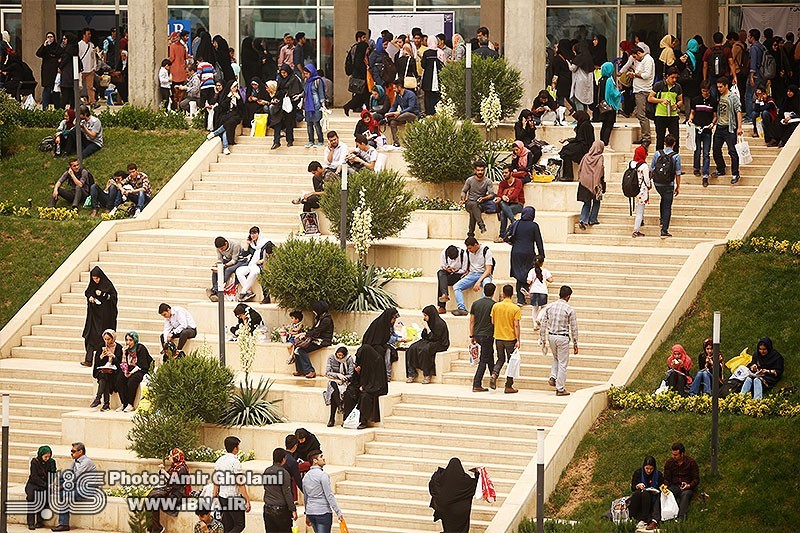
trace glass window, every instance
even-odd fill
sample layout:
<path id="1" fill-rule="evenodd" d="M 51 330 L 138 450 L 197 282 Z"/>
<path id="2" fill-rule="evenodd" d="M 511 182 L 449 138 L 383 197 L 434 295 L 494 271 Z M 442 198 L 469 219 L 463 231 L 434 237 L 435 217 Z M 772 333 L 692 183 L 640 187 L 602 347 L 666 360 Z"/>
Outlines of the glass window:
<path id="1" fill-rule="evenodd" d="M 190 31 L 190 41 L 196 36 L 195 31 L 198 27 L 209 28 L 209 8 L 194 8 L 170 7 L 168 10 L 168 20 L 186 20 L 190 22 L 190 27 L 185 29 Z M 231 43 L 230 42 L 231 46 L 236 46 Z"/>
<path id="2" fill-rule="evenodd" d="M 417 11 L 452 11 L 454 14 L 454 32 L 459 33 L 463 36 L 472 36 L 476 34 L 477 30 L 480 26 L 480 8 L 421 8 Z"/>
<path id="3" fill-rule="evenodd" d="M 413 0 L 370 0 L 370 8 L 379 8 L 383 7 L 392 8 L 409 8 L 413 7 Z"/>
<path id="4" fill-rule="evenodd" d="M 417 6 L 421 7 L 424 6 L 428 6 L 447 7 L 454 8 L 470 6 L 480 7 L 480 0 L 417 0 Z"/>
<path id="5" fill-rule="evenodd" d="M 335 75 L 334 63 L 335 53 L 333 47 L 334 17 L 334 13 L 333 9 L 321 9 L 319 27 L 320 31 L 319 50 L 319 67 L 324 70 L 325 77 L 333 80 Z M 340 60 L 344 63 L 344 56 Z"/>
<path id="6" fill-rule="evenodd" d="M 588 6 L 605 5 L 617 5 L 617 0 L 596 0 L 592 1 L 588 0 L 547 0 L 547 5 L 584 5 Z"/>
<path id="7" fill-rule="evenodd" d="M 271 7 L 278 6 L 294 7 L 293 8 L 305 6 L 310 6 L 317 7 L 317 0 L 239 0 L 239 5 L 243 8 L 246 6 Z"/>
<path id="8" fill-rule="evenodd" d="M 738 32 L 741 28 L 741 21 L 742 14 L 741 7 L 730 7 L 728 17 L 728 31 L 734 31 Z"/>
<path id="9" fill-rule="evenodd" d="M 616 57 L 617 36 L 617 8 L 589 8 L 580 10 L 565 8 L 549 8 L 547 12 L 547 34 L 553 38 L 552 42 L 556 43 L 561 39 L 570 39 L 587 40 L 598 34 L 606 36 L 607 40 L 607 52 L 609 58 Z"/>
<path id="10" fill-rule="evenodd" d="M 12 12 L 8 10 L 1 10 L 2 16 L 0 21 L 3 24 L 2 29 L 8 31 L 11 39 L 11 45 L 13 49 L 22 51 L 22 37 L 21 12 L 18 11 Z"/>
<path id="11" fill-rule="evenodd" d="M 306 35 L 305 56 L 316 63 L 317 59 L 317 8 L 295 9 L 259 9 L 241 8 L 240 13 L 240 36 L 242 40 L 247 36 L 263 39 L 270 53 L 276 58 L 285 33 L 296 34 L 303 31 Z M 241 45 L 241 41 L 237 44 Z"/>

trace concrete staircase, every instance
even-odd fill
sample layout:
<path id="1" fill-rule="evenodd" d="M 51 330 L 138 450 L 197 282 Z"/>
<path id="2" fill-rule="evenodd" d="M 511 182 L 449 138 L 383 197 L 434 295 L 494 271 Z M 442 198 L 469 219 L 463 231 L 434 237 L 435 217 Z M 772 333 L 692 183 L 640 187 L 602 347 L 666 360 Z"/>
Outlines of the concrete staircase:
<path id="1" fill-rule="evenodd" d="M 536 453 L 536 428 L 552 428 L 570 400 L 556 397 L 547 382 L 552 357 L 542 357 L 528 307 L 523 308 L 520 393 L 510 397 L 499 391 L 483 394 L 471 393 L 472 374 L 466 349 L 468 318 L 446 315 L 453 348 L 440 360 L 435 385 L 405 384 L 402 360 L 396 365 L 380 427 L 367 431 L 369 439 L 351 464 L 336 464 L 335 493 L 353 533 L 439 531 L 432 521 L 427 486 L 431 473 L 457 455 L 467 468 L 482 464 L 492 474 L 498 494 L 498 504 L 473 504 L 472 531 L 484 531 Z M 163 321 L 156 310 L 161 301 L 189 307 L 202 328 L 194 347 L 205 335 L 213 343 L 215 306 L 203 300 L 214 256 L 213 238 L 219 234 L 243 240 L 249 227 L 256 224 L 275 243 L 300 230 L 299 208 L 290 201 L 311 189 L 308 162 L 322 157 L 322 148 L 304 148 L 305 128 L 296 130 L 296 146 L 270 150 L 271 139 L 240 137 L 230 156 L 219 156 L 159 223 L 158 229 L 123 232 L 90 265 L 102 267 L 118 289 L 120 306 L 118 332 L 138 331 L 142 342 L 156 353 Z M 556 300 L 559 285 L 570 284 L 575 292 L 572 301 L 579 318 L 581 353 L 571 358 L 566 387 L 573 391 L 606 383 L 698 242 L 723 239 L 778 151 L 751 145 L 756 161 L 742 169 L 742 181 L 734 187 L 723 177 L 704 190 L 691 174 L 691 154 L 682 153 L 686 175 L 673 209 L 672 238 L 662 242 L 657 236 L 657 192 L 646 212 L 645 238 L 632 239 L 626 201 L 619 187 L 623 165 L 618 153 L 600 213 L 601 224 L 567 237 L 566 243 L 546 244 L 546 267 L 554 273 L 549 301 Z M 43 443 L 63 444 L 60 422 L 63 413 L 87 408 L 97 387 L 88 370 L 77 365 L 82 358 L 87 270 L 11 353 L 12 358 L 0 360 L 0 390 L 12 393 L 12 445 L 10 471 L 12 482 L 25 483 L 30 455 Z M 375 244 L 369 256 L 376 265 L 423 269 L 422 278 L 392 281 L 388 288 L 396 295 L 404 322 L 421 321 L 420 309 L 434 300 L 439 253 L 446 245 L 463 241 L 463 234 L 452 234 L 450 239 L 390 238 Z M 306 419 L 292 418 L 295 426 L 326 419 L 317 402 L 327 381 L 292 378 L 290 368 L 277 361 L 287 356 L 282 345 L 260 345 L 255 370 L 276 380 L 282 393 L 313 394 Z M 498 264 L 495 283 L 508 283 L 509 246 L 490 243 Z M 339 117 L 331 124 L 349 145 L 355 120 Z M 273 328 L 285 317 L 275 305 L 256 305 Z M 260 510 L 248 516 L 248 530 L 260 527 Z M 630 147 L 622 133 L 615 131 L 616 151 Z M 372 316 L 354 319 L 360 333 Z M 124 529 L 125 515 L 119 511 L 118 530 Z M 354 433 L 337 428 L 344 440 Z M 471 292 L 467 296 L 468 305 L 477 296 Z M 219 449 L 222 442 L 206 443 Z"/>

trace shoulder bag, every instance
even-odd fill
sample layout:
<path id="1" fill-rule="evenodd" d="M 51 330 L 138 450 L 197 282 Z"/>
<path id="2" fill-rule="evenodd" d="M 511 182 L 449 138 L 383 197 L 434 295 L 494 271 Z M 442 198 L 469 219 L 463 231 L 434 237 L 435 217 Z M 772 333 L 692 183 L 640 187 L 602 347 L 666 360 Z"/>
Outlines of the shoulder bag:
<path id="1" fill-rule="evenodd" d="M 412 59 L 413 58 L 409 57 L 406 65 L 406 69 L 405 74 L 403 80 L 403 85 L 405 89 L 415 90 L 417 87 L 417 80 L 416 76 L 409 75 L 409 71 L 410 65 Z"/>

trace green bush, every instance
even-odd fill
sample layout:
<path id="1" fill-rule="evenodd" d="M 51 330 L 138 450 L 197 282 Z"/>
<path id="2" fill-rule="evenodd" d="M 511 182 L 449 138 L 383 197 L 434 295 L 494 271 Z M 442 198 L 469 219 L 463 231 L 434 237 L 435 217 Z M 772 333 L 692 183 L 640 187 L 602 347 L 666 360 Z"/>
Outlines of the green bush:
<path id="1" fill-rule="evenodd" d="M 510 65 L 504 58 L 488 59 L 473 55 L 472 60 L 472 111 L 473 117 L 477 118 L 480 112 L 480 105 L 482 100 L 489 92 L 490 85 L 493 81 L 502 107 L 502 118 L 508 118 L 516 111 L 523 97 L 523 91 L 520 71 Z M 440 72 L 441 82 L 447 95 L 454 105 L 456 116 L 460 118 L 465 118 L 465 104 L 466 100 L 465 79 L 466 74 L 465 61 L 448 63 Z"/>
<path id="2" fill-rule="evenodd" d="M 128 448 L 135 452 L 138 457 L 155 458 L 163 459 L 175 447 L 185 450 L 196 448 L 199 444 L 199 431 L 202 421 L 199 417 L 189 415 L 190 411 L 169 413 L 161 411 L 149 411 L 136 414 L 133 419 L 133 426 L 128 434 L 129 444 Z M 162 368 L 172 365 L 164 364 Z"/>
<path id="3" fill-rule="evenodd" d="M 21 108 L 19 116 L 19 123 L 21 127 L 40 128 L 57 128 L 64 116 L 65 111 L 62 109 L 52 109 L 44 110 L 38 109 L 30 110 Z"/>
<path id="4" fill-rule="evenodd" d="M 266 399 L 273 382 L 268 379 L 259 378 L 257 384 L 249 374 L 245 374 L 245 379 L 239 385 L 235 393 L 230 396 L 229 404 L 221 420 L 222 424 L 228 426 L 262 426 L 286 421 L 277 405 L 282 399 Z"/>
<path id="5" fill-rule="evenodd" d="M 221 365 L 219 360 L 199 355 L 196 351 L 186 356 L 172 360 L 162 365 L 151 376 L 148 394 L 154 411 L 172 415 L 186 416 L 190 414 L 207 423 L 217 423 L 225 410 L 233 384 L 233 374 L 230 369 Z"/>
<path id="6" fill-rule="evenodd" d="M 422 181 L 436 183 L 464 180 L 473 173 L 473 163 L 484 150 L 485 144 L 481 134 L 476 126 L 471 122 L 459 122 L 452 118 L 438 114 L 406 125 L 404 140 L 405 148 L 404 157 L 408 164 L 410 175 Z"/>
<path id="7" fill-rule="evenodd" d="M 291 236 L 285 243 L 276 247 L 273 256 L 265 262 L 261 278 L 262 283 L 268 290 L 271 296 L 278 299 L 282 308 L 310 309 L 313 300 L 325 300 L 332 309 L 341 309 L 349 300 L 355 292 L 355 278 L 357 273 L 355 265 L 339 247 L 336 243 L 320 239 L 299 239 Z"/>
<path id="8" fill-rule="evenodd" d="M 207 130 L 207 113 L 202 111 L 197 112 L 191 121 L 191 127 L 195 129 L 203 130 Z"/>
<path id="9" fill-rule="evenodd" d="M 0 91 L 0 151 L 5 152 L 8 146 L 10 140 L 19 126 L 19 117 L 21 110 L 21 105 L 4 91 Z"/>
<path id="10" fill-rule="evenodd" d="M 126 127 L 135 130 L 183 130 L 188 129 L 189 125 L 184 114 L 160 108 L 156 110 L 149 108 L 133 106 L 126 104 L 113 113 L 107 107 L 97 115 L 104 127 Z"/>
<path id="11" fill-rule="evenodd" d="M 377 172 L 365 170 L 348 176 L 348 198 L 347 202 L 348 238 L 353 224 L 353 214 L 358 205 L 361 190 L 364 189 L 366 204 L 372 214 L 372 238 L 378 240 L 397 234 L 405 228 L 410 220 L 410 214 L 414 209 L 413 194 L 405 188 L 405 180 L 395 170 L 384 170 Z M 325 192 L 320 201 L 321 209 L 331 224 L 331 231 L 338 236 L 340 228 L 341 188 L 341 181 L 338 177 L 325 185 Z"/>
<path id="12" fill-rule="evenodd" d="M 185 451 L 185 457 L 186 461 L 199 462 L 214 462 L 227 452 L 223 449 L 213 449 L 207 446 L 199 446 L 199 447 Z M 236 455 L 241 462 L 250 461 L 255 459 L 255 454 L 253 449 L 248 451 L 241 451 Z"/>
<path id="13" fill-rule="evenodd" d="M 344 310 L 357 312 L 380 311 L 398 306 L 392 295 L 384 288 L 392 279 L 381 272 L 378 268 L 373 265 L 368 266 L 360 264 L 358 266 L 358 274 L 356 278 L 356 292 L 346 306 Z"/>

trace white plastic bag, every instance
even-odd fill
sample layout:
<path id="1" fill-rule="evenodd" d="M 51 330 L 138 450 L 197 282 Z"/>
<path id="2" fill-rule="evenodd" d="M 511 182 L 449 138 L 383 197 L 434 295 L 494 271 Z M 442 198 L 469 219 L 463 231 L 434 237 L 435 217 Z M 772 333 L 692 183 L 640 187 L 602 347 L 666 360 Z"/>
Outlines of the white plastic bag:
<path id="1" fill-rule="evenodd" d="M 746 165 L 752 163 L 753 159 L 750 150 L 749 143 L 741 137 L 739 137 L 736 146 L 735 144 L 736 151 L 739 157 L 739 165 Z"/>
<path id="2" fill-rule="evenodd" d="M 668 491 L 667 494 L 661 493 L 660 497 L 661 509 L 661 522 L 671 520 L 677 517 L 679 510 L 677 502 L 673 493 Z"/>
<path id="3" fill-rule="evenodd" d="M 282 104 L 282 110 L 287 113 L 291 113 L 293 111 L 294 107 L 289 96 L 285 96 L 283 99 Z"/>
<path id="4" fill-rule="evenodd" d="M 667 391 L 668 387 L 665 380 L 663 380 L 658 388 L 654 393 L 654 395 L 658 395 Z"/>
<path id="5" fill-rule="evenodd" d="M 741 101 L 742 100 L 739 89 L 737 85 L 734 85 L 730 87 L 730 93 L 735 94 L 737 98 Z"/>
<path id="6" fill-rule="evenodd" d="M 54 81 L 54 83 L 53 92 L 60 93 L 61 91 L 61 74 L 62 73 L 58 72 Z"/>
<path id="7" fill-rule="evenodd" d="M 473 366 L 479 362 L 480 358 L 480 351 L 481 353 L 480 345 L 476 342 L 474 342 L 469 345 L 469 354 L 470 366 Z"/>
<path id="8" fill-rule="evenodd" d="M 29 110 L 35 110 L 37 106 L 35 99 L 32 94 L 29 94 L 25 100 L 23 106 L 24 109 Z"/>
<path id="9" fill-rule="evenodd" d="M 509 358 L 504 377 L 509 378 L 519 378 L 520 374 L 520 356 L 519 351 L 516 347 Z"/>
<path id="10" fill-rule="evenodd" d="M 696 150 L 696 137 L 697 129 L 694 127 L 687 127 L 686 131 L 687 131 L 685 142 L 684 144 L 687 149 L 693 152 Z"/>
<path id="11" fill-rule="evenodd" d="M 208 112 L 207 123 L 207 130 L 210 131 L 214 131 L 215 128 L 213 127 L 214 121 L 215 108 L 211 108 Z"/>
<path id="12" fill-rule="evenodd" d="M 357 429 L 360 423 L 360 411 L 356 406 L 349 414 L 343 423 L 343 428 L 348 429 Z"/>
<path id="13" fill-rule="evenodd" d="M 482 500 L 483 498 L 483 493 L 481 481 L 481 473 L 479 469 L 478 474 L 478 478 L 475 491 L 474 494 L 473 499 L 478 500 Z"/>
<path id="14" fill-rule="evenodd" d="M 760 138 L 764 138 L 764 128 L 763 121 L 762 117 L 758 116 L 755 123 L 756 125 L 756 131 Z"/>

